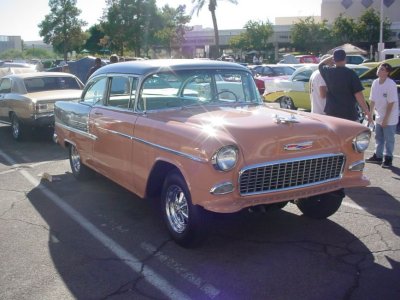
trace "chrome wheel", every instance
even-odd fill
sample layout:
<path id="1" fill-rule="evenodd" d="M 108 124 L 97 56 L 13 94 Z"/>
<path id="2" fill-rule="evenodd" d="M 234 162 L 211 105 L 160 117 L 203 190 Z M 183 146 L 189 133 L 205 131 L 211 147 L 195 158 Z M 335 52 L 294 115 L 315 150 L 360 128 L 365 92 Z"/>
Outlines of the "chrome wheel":
<path id="1" fill-rule="evenodd" d="M 292 110 L 296 109 L 296 108 L 291 98 L 286 96 L 285 96 L 281 98 L 279 104 L 280 102 L 280 107 L 286 109 L 292 109 Z"/>
<path id="2" fill-rule="evenodd" d="M 193 247 L 201 243 L 205 238 L 207 230 L 207 215 L 201 207 L 193 204 L 192 205 L 190 192 L 183 176 L 176 170 L 172 170 L 165 178 L 161 195 L 161 203 L 160 207 L 163 218 L 170 235 L 176 243 L 184 247 Z"/>
<path id="3" fill-rule="evenodd" d="M 71 145 L 70 157 L 71 167 L 74 173 L 79 173 L 81 168 L 81 163 L 80 156 L 75 146 L 73 145 Z"/>
<path id="4" fill-rule="evenodd" d="M 166 214 L 169 223 L 171 227 L 176 233 L 180 233 L 184 232 L 187 227 L 189 216 L 189 212 L 187 200 L 183 190 L 179 186 L 175 185 L 171 185 L 166 192 L 165 206 Z"/>
<path id="5" fill-rule="evenodd" d="M 17 116 L 13 114 L 12 117 L 11 121 L 11 125 L 12 135 L 15 140 L 20 140 L 21 138 L 21 125 L 19 121 Z"/>

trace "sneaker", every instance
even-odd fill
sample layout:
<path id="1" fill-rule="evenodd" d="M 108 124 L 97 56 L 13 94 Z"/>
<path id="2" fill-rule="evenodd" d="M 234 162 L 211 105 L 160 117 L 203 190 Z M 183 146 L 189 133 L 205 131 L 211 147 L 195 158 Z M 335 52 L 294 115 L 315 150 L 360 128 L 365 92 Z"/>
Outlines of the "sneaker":
<path id="1" fill-rule="evenodd" d="M 383 160 L 382 158 L 378 158 L 374 152 L 373 156 L 369 157 L 371 158 L 366 159 L 367 164 L 368 163 L 371 163 L 382 164 Z"/>
<path id="2" fill-rule="evenodd" d="M 392 162 L 393 158 L 391 157 L 385 156 L 385 158 L 381 166 L 383 167 L 381 168 L 388 168 L 392 167 Z"/>

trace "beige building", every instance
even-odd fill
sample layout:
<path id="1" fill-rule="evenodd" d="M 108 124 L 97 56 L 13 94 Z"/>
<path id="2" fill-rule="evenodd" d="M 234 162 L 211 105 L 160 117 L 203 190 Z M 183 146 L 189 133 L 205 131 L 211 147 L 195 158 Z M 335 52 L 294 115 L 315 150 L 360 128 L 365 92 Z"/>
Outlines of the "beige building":
<path id="1" fill-rule="evenodd" d="M 371 8 L 380 13 L 381 3 L 383 4 L 382 9 L 384 17 L 389 19 L 392 23 L 396 23 L 400 22 L 400 0 L 333 0 L 322 0 L 321 9 L 321 18 L 326 20 L 331 23 L 341 14 L 347 17 L 355 19 L 359 18 L 366 10 Z"/>
<path id="2" fill-rule="evenodd" d="M 10 36 L 0 35 L 0 53 L 13 49 L 20 51 L 22 50 L 22 41 L 20 36 Z"/>
<path id="3" fill-rule="evenodd" d="M 391 44 L 396 47 L 400 47 L 400 0 L 326 0 L 322 0 L 321 5 L 321 16 L 312 16 L 317 23 L 323 20 L 327 20 L 328 24 L 332 24 L 337 17 L 341 14 L 347 17 L 355 19 L 359 18 L 367 9 L 372 8 L 380 14 L 380 6 L 382 1 L 383 5 L 382 10 L 384 18 L 388 18 L 392 24 L 391 27 L 393 34 L 391 38 Z M 209 28 L 205 29 L 200 26 L 195 26 L 194 30 L 185 35 L 186 40 L 183 46 L 183 51 L 186 56 L 199 57 L 203 57 L 208 56 L 209 50 L 215 43 L 213 29 Z M 296 23 L 300 20 L 306 17 L 276 17 L 274 25 L 274 33 L 270 40 L 278 48 L 290 44 L 291 40 L 291 28 L 292 24 Z M 220 44 L 221 48 L 229 52 L 228 48 L 229 40 L 234 36 L 240 34 L 244 29 L 234 29 L 230 30 L 220 30 Z"/>

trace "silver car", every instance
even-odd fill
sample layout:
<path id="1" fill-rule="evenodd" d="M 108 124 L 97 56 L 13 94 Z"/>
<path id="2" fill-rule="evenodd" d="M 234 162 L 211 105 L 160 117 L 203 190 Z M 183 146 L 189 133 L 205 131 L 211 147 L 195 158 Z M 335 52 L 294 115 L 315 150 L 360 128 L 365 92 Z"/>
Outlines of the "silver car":
<path id="1" fill-rule="evenodd" d="M 0 120 L 7 123 L 11 124 L 13 138 L 20 141 L 28 130 L 37 127 L 53 127 L 54 123 L 54 103 L 60 100 L 69 101 L 77 99 L 80 97 L 83 88 L 83 84 L 76 76 L 67 73 L 49 72 L 36 72 L 32 73 L 14 74 L 5 76 L 0 79 Z"/>

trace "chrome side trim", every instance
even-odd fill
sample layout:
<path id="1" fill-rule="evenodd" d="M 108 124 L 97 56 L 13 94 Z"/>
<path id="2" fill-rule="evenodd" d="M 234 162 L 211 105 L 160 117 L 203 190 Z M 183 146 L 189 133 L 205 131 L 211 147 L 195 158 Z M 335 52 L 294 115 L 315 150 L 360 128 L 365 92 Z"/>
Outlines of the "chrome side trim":
<path id="1" fill-rule="evenodd" d="M 363 171 L 365 166 L 365 161 L 363 160 L 359 160 L 361 161 L 357 161 L 351 164 L 348 168 L 350 171 Z"/>
<path id="2" fill-rule="evenodd" d="M 101 127 L 98 128 L 112 134 L 117 135 L 130 140 L 139 142 L 157 149 L 182 157 L 198 162 L 201 162 L 205 163 L 209 162 L 205 159 L 204 159 L 179 151 L 166 147 L 147 141 L 143 139 L 116 131 L 108 129 Z M 78 134 L 80 134 L 93 140 L 97 140 L 98 137 L 94 135 L 74 128 L 57 122 L 56 125 L 68 130 L 69 130 Z"/>
<path id="3" fill-rule="evenodd" d="M 56 122 L 56 126 L 58 126 L 65 129 L 81 135 L 93 140 L 97 140 L 98 137 L 94 135 L 89 133 L 72 127 L 62 124 L 58 122 Z"/>

